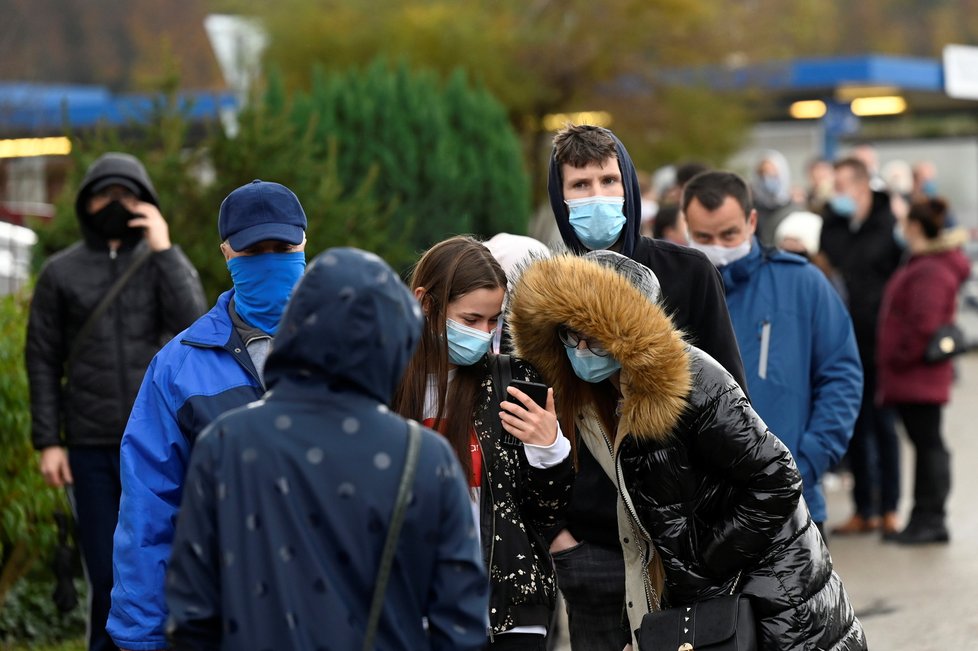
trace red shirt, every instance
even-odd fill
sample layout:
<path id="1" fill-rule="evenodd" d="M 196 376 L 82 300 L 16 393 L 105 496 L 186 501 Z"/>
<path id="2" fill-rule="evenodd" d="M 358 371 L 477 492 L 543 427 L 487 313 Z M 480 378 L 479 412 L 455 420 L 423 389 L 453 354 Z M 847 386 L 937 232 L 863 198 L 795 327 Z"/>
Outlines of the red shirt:
<path id="1" fill-rule="evenodd" d="M 476 433 L 473 426 L 470 430 L 470 449 L 472 474 L 469 479 L 469 483 L 470 487 L 481 488 L 482 470 L 482 456 Z M 423 419 L 422 425 L 443 433 L 439 427 L 436 427 L 436 419 L 432 418 Z"/>

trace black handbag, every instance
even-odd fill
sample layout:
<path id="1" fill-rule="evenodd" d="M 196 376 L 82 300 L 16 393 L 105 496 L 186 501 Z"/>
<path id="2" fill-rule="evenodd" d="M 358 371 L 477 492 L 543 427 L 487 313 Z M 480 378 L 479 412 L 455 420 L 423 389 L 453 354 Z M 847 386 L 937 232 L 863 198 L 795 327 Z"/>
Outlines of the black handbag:
<path id="1" fill-rule="evenodd" d="M 639 651 L 758 651 L 756 622 L 749 598 L 738 594 L 731 594 L 684 606 L 648 613 L 643 618 L 637 637 Z"/>
<path id="2" fill-rule="evenodd" d="M 924 359 L 927 363 L 935 363 L 944 361 L 959 354 L 966 352 L 969 348 L 962 330 L 954 322 L 942 326 L 935 332 L 928 344 L 925 352 Z"/>

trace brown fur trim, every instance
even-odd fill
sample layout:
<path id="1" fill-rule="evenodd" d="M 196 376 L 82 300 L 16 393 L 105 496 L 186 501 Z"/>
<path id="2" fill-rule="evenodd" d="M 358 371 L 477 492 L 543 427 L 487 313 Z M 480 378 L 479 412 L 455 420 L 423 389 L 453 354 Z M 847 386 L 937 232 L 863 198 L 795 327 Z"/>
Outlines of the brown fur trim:
<path id="1" fill-rule="evenodd" d="M 691 385 L 687 345 L 662 308 L 650 301 L 626 279 L 610 268 L 572 255 L 562 255 L 535 262 L 524 270 L 510 296 L 508 321 L 517 355 L 533 364 L 554 388 L 557 404 L 568 388 L 583 382 L 574 373 L 556 329 L 563 324 L 597 339 L 622 365 L 621 381 L 623 397 L 620 431 L 657 440 L 667 439 L 684 410 Z"/>

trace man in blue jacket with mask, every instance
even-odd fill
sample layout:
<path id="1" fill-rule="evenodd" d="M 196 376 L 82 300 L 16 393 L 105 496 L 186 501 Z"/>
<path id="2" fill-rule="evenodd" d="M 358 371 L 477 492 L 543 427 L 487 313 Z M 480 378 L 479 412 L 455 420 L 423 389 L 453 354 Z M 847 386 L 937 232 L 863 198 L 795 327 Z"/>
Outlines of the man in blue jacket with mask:
<path id="1" fill-rule="evenodd" d="M 231 192 L 221 204 L 218 223 L 221 245 L 234 287 L 221 295 L 213 308 L 160 350 L 147 369 L 122 439 L 120 459 L 122 484 L 119 520 L 114 536 L 112 605 L 106 629 L 121 650 L 146 651 L 166 648 L 164 582 L 184 480 L 192 446 L 198 434 L 220 414 L 259 399 L 264 392 L 263 370 L 271 342 L 291 292 L 304 270 L 307 218 L 295 194 L 278 183 L 256 180 Z"/>
<path id="2" fill-rule="evenodd" d="M 863 375 L 852 322 L 841 299 L 822 273 L 802 257 L 761 245 L 756 236 L 758 219 L 746 183 L 737 175 L 722 171 L 708 171 L 695 176 L 684 189 L 682 204 L 690 234 L 690 246 L 703 252 L 719 269 L 725 286 L 727 304 L 739 344 L 753 406 L 771 430 L 790 450 L 802 475 L 804 494 L 813 521 L 822 533 L 827 509 L 820 484 L 822 475 L 846 453 L 861 402 Z"/>

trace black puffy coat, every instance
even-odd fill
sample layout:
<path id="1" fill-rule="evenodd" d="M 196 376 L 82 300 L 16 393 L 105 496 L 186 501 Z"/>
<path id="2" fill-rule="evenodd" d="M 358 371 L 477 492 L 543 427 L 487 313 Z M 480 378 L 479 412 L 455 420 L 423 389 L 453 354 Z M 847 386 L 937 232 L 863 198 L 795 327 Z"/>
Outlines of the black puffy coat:
<path id="1" fill-rule="evenodd" d="M 38 449 L 63 444 L 83 446 L 118 445 L 145 371 L 154 354 L 168 338 L 188 326 L 207 309 L 198 273 L 178 246 L 152 254 L 99 319 L 84 342 L 71 369 L 64 368 L 80 329 L 114 282 L 148 245 L 140 238 L 126 239 L 115 253 L 110 252 L 107 241 L 91 227 L 85 206 L 92 186 L 105 176 L 125 176 L 137 184 L 141 200 L 158 205 L 156 194 L 142 166 L 134 158 L 122 155 L 106 155 L 92 167 L 83 181 L 75 207 L 84 239 L 48 259 L 40 272 L 31 303 L 26 346 L 26 362 L 30 386 L 33 445 Z"/>
<path id="2" fill-rule="evenodd" d="M 761 650 L 780 651 L 811 649 L 853 650 L 866 648 L 865 637 L 802 497 L 801 477 L 787 448 L 765 427 L 732 377 L 710 356 L 685 342 L 661 308 L 616 271 L 585 258 L 560 257 L 538 262 L 525 271 L 511 294 L 509 320 L 517 353 L 533 364 L 554 388 L 558 402 L 572 399 L 577 433 L 619 487 L 619 539 L 626 557 L 626 611 L 634 631 L 645 613 L 658 607 L 683 605 L 729 592 L 740 574 L 737 589 L 750 596 L 757 615 Z M 575 375 L 555 330 L 563 324 L 597 339 L 621 365 L 619 419 L 614 438 L 609 435 L 595 413 L 589 387 Z M 651 274 L 631 261 L 634 273 Z"/>

